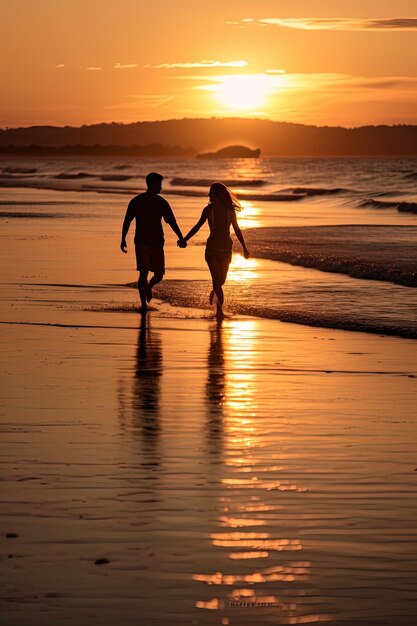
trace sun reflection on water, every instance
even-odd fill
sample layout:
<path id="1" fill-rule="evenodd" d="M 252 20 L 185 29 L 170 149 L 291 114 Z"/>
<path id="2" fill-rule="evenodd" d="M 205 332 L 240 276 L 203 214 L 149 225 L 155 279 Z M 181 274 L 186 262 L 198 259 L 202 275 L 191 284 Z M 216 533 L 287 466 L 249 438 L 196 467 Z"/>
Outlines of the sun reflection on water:
<path id="1" fill-rule="evenodd" d="M 256 228 L 262 226 L 261 220 L 260 219 L 261 211 L 252 201 L 244 200 L 240 197 L 240 202 L 242 206 L 242 211 L 238 214 L 238 218 L 239 224 L 242 229 L 251 228 Z M 236 194 L 239 196 L 239 189 Z"/>
<path id="2" fill-rule="evenodd" d="M 232 259 L 229 271 L 228 278 L 229 282 L 239 282 L 251 280 L 258 278 L 260 275 L 259 271 L 260 261 L 254 258 L 245 259 L 240 253 L 234 253 Z"/>
<path id="3" fill-rule="evenodd" d="M 279 451 L 269 452 L 268 433 L 265 427 L 265 416 L 259 413 L 258 395 L 260 391 L 257 344 L 259 325 L 257 320 L 233 319 L 219 324 L 212 330 L 209 357 L 208 412 L 212 419 L 215 414 L 221 435 L 222 457 L 221 474 L 216 464 L 216 480 L 220 490 L 218 497 L 218 514 L 215 521 L 215 530 L 207 535 L 218 558 L 218 571 L 196 572 L 191 578 L 198 583 L 218 586 L 222 591 L 216 599 L 198 601 L 197 608 L 216 610 L 224 610 L 235 602 L 248 601 L 275 607 L 276 614 L 285 618 L 285 623 L 304 617 L 302 605 L 290 602 L 294 584 L 306 583 L 312 573 L 310 561 L 293 561 L 296 552 L 302 556 L 304 544 L 279 517 L 288 513 L 288 506 L 282 498 L 287 491 L 299 495 L 307 490 L 287 476 L 288 466 L 281 462 Z M 276 596 L 273 592 L 277 583 L 288 595 L 288 600 Z M 235 254 L 235 268 L 238 273 L 238 262 L 248 263 Z M 321 615 L 309 616 L 310 621 L 321 621 Z"/>

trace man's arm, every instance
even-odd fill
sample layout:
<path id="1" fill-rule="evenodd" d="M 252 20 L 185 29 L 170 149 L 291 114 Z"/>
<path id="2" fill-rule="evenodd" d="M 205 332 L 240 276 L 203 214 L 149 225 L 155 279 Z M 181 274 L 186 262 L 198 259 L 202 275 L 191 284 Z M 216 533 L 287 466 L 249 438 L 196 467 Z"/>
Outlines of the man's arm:
<path id="1" fill-rule="evenodd" d="M 122 232 L 120 248 L 122 252 L 127 253 L 127 248 L 126 237 L 131 223 L 134 218 L 134 210 L 132 206 L 132 200 L 128 206 L 126 212 L 122 228 Z"/>
<path id="2" fill-rule="evenodd" d="M 181 240 L 183 240 L 183 236 L 181 231 L 174 217 L 174 220 L 169 222 L 170 227 L 171 227 L 174 232 L 178 237 Z"/>
<path id="3" fill-rule="evenodd" d="M 169 224 L 174 233 L 176 234 L 180 241 L 185 243 L 182 233 L 178 225 L 174 214 L 168 202 L 164 201 L 166 202 L 163 213 L 163 217 L 165 222 Z"/>

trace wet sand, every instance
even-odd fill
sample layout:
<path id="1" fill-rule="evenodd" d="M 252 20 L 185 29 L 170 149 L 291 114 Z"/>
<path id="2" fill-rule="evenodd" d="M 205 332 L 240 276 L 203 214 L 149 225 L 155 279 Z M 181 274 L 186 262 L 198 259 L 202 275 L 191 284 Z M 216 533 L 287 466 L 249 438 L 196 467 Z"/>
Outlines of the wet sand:
<path id="1" fill-rule="evenodd" d="M 129 310 L 136 295 L 120 284 L 132 278 L 104 245 L 98 246 L 87 225 L 56 224 L 8 222 L 0 258 L 4 272 L 1 293 L 2 388 L 1 605 L 3 623 L 21 626 L 52 624 L 240 625 L 326 623 L 341 625 L 407 626 L 415 623 L 417 583 L 416 423 L 417 377 L 416 344 L 414 340 L 302 326 L 252 317 L 232 316 L 219 325 L 203 311 L 174 308 L 158 300 L 142 326 L 138 314 Z M 121 311 L 84 310 L 95 305 L 110 308 L 117 302 Z M 108 244 L 114 232 L 107 222 L 102 242 Z"/>

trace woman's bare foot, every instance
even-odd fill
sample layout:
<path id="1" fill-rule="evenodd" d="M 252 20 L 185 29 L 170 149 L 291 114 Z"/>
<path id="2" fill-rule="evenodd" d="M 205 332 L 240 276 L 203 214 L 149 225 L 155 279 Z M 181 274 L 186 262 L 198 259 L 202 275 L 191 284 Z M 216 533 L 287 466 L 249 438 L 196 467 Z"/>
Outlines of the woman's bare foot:
<path id="1" fill-rule="evenodd" d="M 212 289 L 209 296 L 209 302 L 211 306 L 213 304 L 214 296 L 214 292 Z"/>
<path id="2" fill-rule="evenodd" d="M 148 304 L 152 299 L 153 295 L 152 292 L 152 288 L 148 286 L 147 290 L 147 294 L 146 297 Z"/>
<path id="3" fill-rule="evenodd" d="M 219 305 L 217 308 L 216 317 L 219 321 L 219 319 L 224 319 L 225 316 L 223 311 L 221 307 Z"/>
<path id="4" fill-rule="evenodd" d="M 146 304 L 145 304 L 140 307 L 139 312 L 140 314 L 144 315 L 148 312 L 148 308 Z"/>

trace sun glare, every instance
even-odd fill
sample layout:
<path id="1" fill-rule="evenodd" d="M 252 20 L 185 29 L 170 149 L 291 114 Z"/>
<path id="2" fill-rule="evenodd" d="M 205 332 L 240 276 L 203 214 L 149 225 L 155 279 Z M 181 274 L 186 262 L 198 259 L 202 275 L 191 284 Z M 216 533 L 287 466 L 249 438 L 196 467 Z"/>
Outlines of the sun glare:
<path id="1" fill-rule="evenodd" d="M 224 76 L 220 78 L 220 82 L 215 88 L 216 94 L 218 99 L 222 105 L 234 110 L 251 110 L 258 109 L 263 106 L 268 95 L 272 93 L 276 85 L 276 77 L 269 76 L 264 74 L 258 74 L 256 75 L 242 75 Z"/>
<path id="2" fill-rule="evenodd" d="M 260 276 L 257 270 L 259 267 L 259 263 L 258 259 L 252 258 L 248 259 L 244 259 L 242 255 L 238 254 L 234 254 L 230 266 L 230 270 L 231 270 L 229 278 L 232 281 L 238 282 L 252 280 Z"/>

